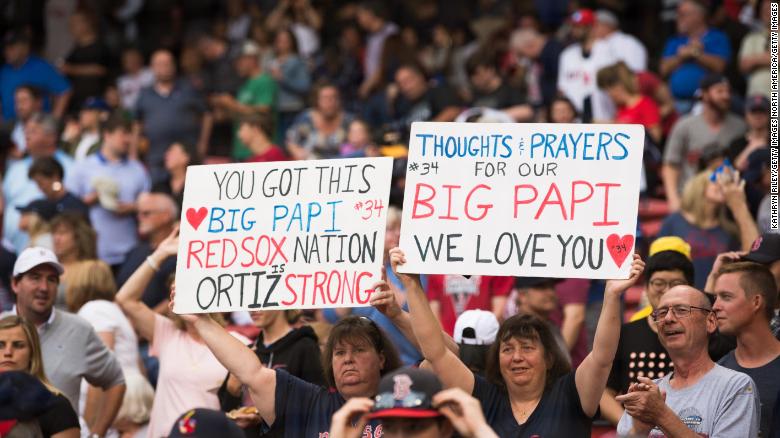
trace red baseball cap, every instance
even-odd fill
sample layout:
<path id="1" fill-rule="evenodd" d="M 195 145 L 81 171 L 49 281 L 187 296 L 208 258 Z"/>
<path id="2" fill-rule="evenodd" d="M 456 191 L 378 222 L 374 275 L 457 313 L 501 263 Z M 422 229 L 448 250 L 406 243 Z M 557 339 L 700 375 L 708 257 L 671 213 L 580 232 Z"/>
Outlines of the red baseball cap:
<path id="1" fill-rule="evenodd" d="M 595 15 L 593 10 L 584 8 L 578 10 L 571 15 L 569 19 L 569 22 L 574 25 L 583 26 L 593 25 L 595 22 Z"/>

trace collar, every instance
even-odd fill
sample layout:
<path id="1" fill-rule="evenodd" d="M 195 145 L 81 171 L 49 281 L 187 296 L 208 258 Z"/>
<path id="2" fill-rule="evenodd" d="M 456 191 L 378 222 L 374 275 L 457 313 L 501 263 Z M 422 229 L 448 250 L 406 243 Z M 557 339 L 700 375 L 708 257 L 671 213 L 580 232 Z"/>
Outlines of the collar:
<path id="1" fill-rule="evenodd" d="M 46 322 L 41 325 L 37 327 L 39 334 L 43 334 L 53 323 L 55 319 L 56 308 L 52 307 L 50 316 Z M 15 315 L 19 316 L 16 305 L 14 304 L 11 311 Z"/>
<path id="2" fill-rule="evenodd" d="M 105 156 L 100 149 L 95 152 L 95 155 L 99 161 L 103 164 L 111 164 L 111 163 Z M 127 156 L 120 158 L 119 163 L 123 163 L 127 162 L 128 159 Z"/>

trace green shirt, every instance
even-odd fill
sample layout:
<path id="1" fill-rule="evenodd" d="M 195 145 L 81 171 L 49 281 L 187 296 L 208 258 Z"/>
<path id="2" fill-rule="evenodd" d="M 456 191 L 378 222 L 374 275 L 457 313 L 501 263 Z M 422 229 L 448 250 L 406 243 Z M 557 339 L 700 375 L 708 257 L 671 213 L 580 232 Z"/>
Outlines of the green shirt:
<path id="1" fill-rule="evenodd" d="M 258 106 L 263 105 L 270 106 L 275 113 L 276 100 L 278 87 L 276 82 L 268 73 L 261 73 L 261 74 L 247 80 L 238 90 L 236 98 L 239 103 L 251 106 Z M 237 120 L 234 125 L 233 157 L 237 160 L 242 161 L 251 156 L 252 154 L 248 147 L 242 143 L 238 137 L 237 132 L 239 127 L 239 123 Z M 275 133 L 270 133 L 272 138 Z"/>

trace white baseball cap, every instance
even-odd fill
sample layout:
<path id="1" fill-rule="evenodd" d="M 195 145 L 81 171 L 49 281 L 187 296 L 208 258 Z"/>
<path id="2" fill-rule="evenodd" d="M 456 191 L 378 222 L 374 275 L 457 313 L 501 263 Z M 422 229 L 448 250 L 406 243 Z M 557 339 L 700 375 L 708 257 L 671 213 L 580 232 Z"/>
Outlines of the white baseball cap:
<path id="1" fill-rule="evenodd" d="M 483 310 L 467 310 L 460 315 L 456 321 L 453 336 L 455 342 L 459 344 L 476 345 L 489 345 L 494 342 L 499 328 L 499 324 L 495 315 L 491 312 Z M 470 328 L 475 332 L 473 337 L 469 336 L 463 337 L 464 330 Z"/>
<path id="2" fill-rule="evenodd" d="M 32 247 L 24 250 L 22 252 L 18 257 L 14 265 L 13 272 L 14 277 L 21 275 L 42 264 L 47 264 L 53 267 L 61 276 L 64 271 L 64 269 L 53 252 L 47 248 L 39 247 Z"/>

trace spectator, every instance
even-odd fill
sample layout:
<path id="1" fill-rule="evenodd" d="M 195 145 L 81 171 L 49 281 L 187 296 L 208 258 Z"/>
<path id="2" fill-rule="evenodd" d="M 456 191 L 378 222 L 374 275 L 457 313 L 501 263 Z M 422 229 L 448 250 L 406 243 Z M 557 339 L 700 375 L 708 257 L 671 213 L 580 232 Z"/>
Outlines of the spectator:
<path id="1" fill-rule="evenodd" d="M 24 34 L 11 32 L 5 35 L 5 58 L 6 64 L 0 68 L 0 97 L 2 101 L 3 119 L 12 120 L 16 118 L 14 97 L 16 88 L 21 85 L 29 85 L 37 87 L 44 96 L 43 103 L 44 110 L 51 111 L 56 118 L 60 119 L 64 114 L 72 93 L 70 85 L 66 79 L 50 64 L 44 60 L 30 53 L 30 39 Z"/>
<path id="2" fill-rule="evenodd" d="M 89 217 L 89 208 L 80 199 L 70 192 L 66 190 L 62 182 L 64 177 L 64 170 L 62 166 L 55 158 L 49 157 L 36 158 L 33 162 L 28 172 L 28 177 L 33 180 L 48 201 L 54 204 L 56 213 L 73 212 L 80 214 L 87 220 Z"/>
<path id="3" fill-rule="evenodd" d="M 517 277 L 515 280 L 516 296 L 516 314 L 533 316 L 546 323 L 556 342 L 556 347 L 560 350 L 559 354 L 567 360 L 569 368 L 572 366 L 572 359 L 567 345 L 561 333 L 559 326 L 556 326 L 550 318 L 552 314 L 556 309 L 558 304 L 556 296 L 556 291 L 555 287 L 558 282 L 554 279 L 535 277 Z"/>
<path id="4" fill-rule="evenodd" d="M 21 85 L 16 88 L 14 95 L 14 105 L 16 113 L 16 118 L 12 120 L 13 126 L 11 133 L 11 140 L 14 145 L 14 149 L 9 152 L 9 158 L 16 159 L 22 158 L 27 151 L 25 133 L 25 127 L 27 122 L 33 115 L 42 111 L 43 107 L 43 97 L 40 91 L 35 87 L 27 85 Z"/>
<path id="5" fill-rule="evenodd" d="M 264 428 L 276 429 L 283 426 L 286 437 L 310 436 L 314 434 L 325 433 L 329 430 L 332 415 L 352 397 L 371 397 L 376 394 L 380 378 L 401 366 L 395 347 L 374 322 L 364 317 L 348 316 L 335 325 L 330 335 L 323 359 L 327 387 L 335 388 L 335 391 L 307 383 L 282 370 L 273 370 L 266 367 L 249 349 L 237 342 L 205 314 L 183 316 L 188 323 L 193 325 L 213 352 L 243 384 L 247 385 L 257 408 Z M 375 424 L 365 429 L 373 435 Z"/>
<path id="6" fill-rule="evenodd" d="M 14 391 L 17 398 L 3 400 L 4 404 L 10 402 L 10 407 L 15 410 L 21 410 L 25 408 L 34 408 L 40 412 L 35 416 L 36 428 L 42 436 L 57 438 L 79 438 L 80 432 L 78 416 L 68 400 L 48 379 L 45 372 L 39 335 L 34 325 L 18 316 L 7 316 L 0 319 L 0 344 L 2 348 L 3 361 L 0 365 L 0 380 L 6 389 L 5 396 L 11 396 L 10 392 Z M 14 371 L 27 374 L 30 378 L 26 379 L 21 375 L 15 376 Z M 13 436 L 16 431 L 12 426 L 9 437 Z M 7 408 L 2 410 L 7 413 Z"/>
<path id="7" fill-rule="evenodd" d="M 392 117 L 392 127 L 403 134 L 403 138 L 407 138 L 411 129 L 411 124 L 416 121 L 435 121 L 440 122 L 453 121 L 461 111 L 461 104 L 453 90 L 446 86 L 429 84 L 426 79 L 422 70 L 416 65 L 406 64 L 399 67 L 395 75 L 395 83 L 399 92 L 391 103 Z"/>
<path id="8" fill-rule="evenodd" d="M 325 384 L 317 336 L 312 328 L 305 325 L 297 329 L 290 325 L 292 311 L 259 310 L 250 312 L 254 325 L 262 330 L 251 347 L 261 362 L 269 369 L 283 369 L 291 375 L 318 386 Z M 241 407 L 242 398 L 249 397 L 249 392 L 244 393 L 241 382 L 233 374 L 229 374 L 219 391 L 221 408 L 227 411 Z M 260 435 L 259 423 L 260 419 L 259 414 L 248 415 L 233 411 L 233 416 L 245 430 L 247 437 L 254 437 Z M 284 436 L 284 428 L 278 427 L 274 436 Z M 242 424 L 246 422 L 251 423 L 250 428 Z"/>
<path id="9" fill-rule="evenodd" d="M 70 273 L 81 261 L 97 259 L 97 235 L 89 223 L 86 216 L 71 212 L 67 212 L 58 215 L 53 218 L 50 225 L 53 239 L 53 251 L 63 267 L 63 273 L 60 277 L 55 305 L 58 309 L 67 310 L 66 299 L 66 290 Z"/>
<path id="10" fill-rule="evenodd" d="M 678 3 L 676 22 L 678 35 L 671 37 L 666 41 L 660 66 L 660 72 L 662 76 L 668 79 L 671 90 L 676 102 L 677 111 L 682 114 L 688 113 L 693 105 L 698 83 L 709 75 L 723 73 L 731 53 L 730 43 L 726 35 L 717 30 L 709 28 L 707 7 L 703 0 L 683 0 Z M 706 88 L 702 87 L 702 91 L 706 92 Z"/>
<path id="11" fill-rule="evenodd" d="M 776 377 L 780 372 L 780 341 L 776 340 L 769 328 L 769 322 L 774 318 L 778 289 L 772 274 L 765 266 L 754 262 L 726 263 L 716 274 L 714 290 L 717 298 L 713 306 L 719 329 L 723 334 L 737 336 L 737 348 L 722 358 L 718 363 L 727 368 L 747 374 L 754 382 L 759 389 L 759 395 L 761 402 L 761 417 L 759 436 L 773 436 L 770 431 L 774 407 L 780 394 L 780 383 Z"/>
<path id="12" fill-rule="evenodd" d="M 730 87 L 724 76 L 705 76 L 700 85 L 703 108 L 701 114 L 686 116 L 678 121 L 671 132 L 664 151 L 662 174 L 666 196 L 671 211 L 677 211 L 680 207 L 679 193 L 684 185 L 696 171 L 696 167 L 705 146 L 715 143 L 723 150 L 736 138 L 742 136 L 746 129 L 745 123 L 738 117 L 730 112 Z"/>
<path id="13" fill-rule="evenodd" d="M 747 171 L 748 158 L 753 151 L 765 148 L 769 145 L 769 114 L 770 108 L 768 99 L 761 95 L 750 96 L 745 106 L 745 120 L 747 124 L 747 131 L 744 136 L 736 139 L 729 145 L 728 155 L 733 161 L 736 168 L 742 172 Z"/>
<path id="14" fill-rule="evenodd" d="M 113 274 L 109 266 L 100 260 L 83 261 L 71 268 L 68 278 L 66 297 L 68 309 L 90 323 L 107 348 L 113 352 L 121 367 L 126 380 L 129 375 L 140 375 L 137 336 L 126 316 L 114 301 L 117 289 Z M 107 394 L 99 389 L 83 382 L 81 386 L 81 404 L 79 411 L 87 431 L 91 430 L 106 399 Z"/>
<path id="15" fill-rule="evenodd" d="M 381 152 L 372 138 L 371 129 L 367 122 L 361 119 L 355 119 L 350 122 L 345 143 L 341 145 L 340 152 L 340 157 L 344 158 L 381 157 Z"/>
<path id="16" fill-rule="evenodd" d="M 18 229 L 19 213 L 15 208 L 27 204 L 33 200 L 41 198 L 43 195 L 35 182 L 28 177 L 29 170 L 35 158 L 52 157 L 61 164 L 67 175 L 72 165 L 72 159 L 63 152 L 57 148 L 57 123 L 51 116 L 36 114 L 30 118 L 25 128 L 27 143 L 28 156 L 10 165 L 3 179 L 3 194 L 5 207 L 3 217 L 4 224 L 3 235 L 12 245 L 17 253 L 26 247 L 28 236 Z"/>
<path id="17" fill-rule="evenodd" d="M 620 24 L 616 15 L 607 9 L 602 9 L 595 12 L 595 22 L 593 31 L 596 39 L 606 43 L 615 60 L 622 61 L 632 71 L 636 73 L 647 70 L 647 51 L 642 43 L 635 37 L 625 33 L 620 30 Z"/>
<path id="18" fill-rule="evenodd" d="M 110 111 L 110 107 L 103 99 L 95 97 L 90 97 L 84 100 L 78 115 L 78 120 L 71 120 L 67 122 L 62 135 L 63 149 L 74 158 L 75 162 L 80 162 L 88 156 L 93 154 L 99 150 L 101 146 L 101 124 L 105 122 Z"/>
<path id="19" fill-rule="evenodd" d="M 549 108 L 557 94 L 558 67 L 560 55 L 563 50 L 562 46 L 555 38 L 551 38 L 533 29 L 525 28 L 514 31 L 510 38 L 510 47 L 517 58 L 528 60 L 530 64 L 527 68 L 527 73 L 523 81 L 527 84 L 528 88 L 532 89 L 533 85 L 539 88 L 536 94 L 539 98 L 533 103 Z M 534 95 L 533 91 L 528 94 Z"/>
<path id="20" fill-rule="evenodd" d="M 312 6 L 309 0 L 285 0 L 277 3 L 276 7 L 271 11 L 266 20 L 266 25 L 269 31 L 273 32 L 277 32 L 283 29 L 290 29 L 296 40 L 296 44 L 300 49 L 300 53 L 304 58 L 309 59 L 315 55 L 320 48 L 319 32 L 322 26 L 322 18 L 318 11 Z"/>
<path id="21" fill-rule="evenodd" d="M 490 348 L 495 341 L 496 335 L 499 329 L 499 322 L 493 313 L 485 310 L 467 310 L 460 315 L 455 324 L 453 339 L 458 345 L 458 355 L 461 361 L 474 373 L 484 376 Z"/>
<path id="22" fill-rule="evenodd" d="M 295 159 L 337 158 L 340 152 L 340 146 L 345 142 L 349 125 L 352 120 L 352 115 L 343 110 L 339 91 L 335 86 L 328 84 L 321 84 L 314 90 L 314 107 L 303 111 L 287 132 L 286 141 L 288 152 Z"/>
<path id="23" fill-rule="evenodd" d="M 487 53 L 475 55 L 467 64 L 467 69 L 473 90 L 473 99 L 470 105 L 474 107 L 486 107 L 503 111 L 515 121 L 520 122 L 532 121 L 534 114 L 533 108 L 528 103 L 525 93 L 519 88 L 512 86 L 503 79 L 497 70 L 494 60 Z"/>
<path id="24" fill-rule="evenodd" d="M 382 81 L 381 59 L 385 41 L 388 37 L 399 32 L 398 26 L 388 20 L 387 10 L 383 2 L 374 0 L 362 3 L 358 8 L 356 17 L 359 24 L 367 34 L 364 58 L 363 80 L 358 91 L 359 98 L 365 99 L 374 92 Z"/>
<path id="25" fill-rule="evenodd" d="M 596 78 L 598 86 L 601 90 L 605 91 L 617 108 L 617 112 L 614 121 L 618 123 L 633 124 L 640 124 L 644 126 L 647 136 L 656 144 L 661 144 L 662 135 L 660 111 L 656 103 L 649 97 L 641 95 L 637 87 L 637 78 L 622 61 L 612 65 L 598 70 Z"/>
<path id="26" fill-rule="evenodd" d="M 560 330 L 566 349 L 572 358 L 572 364 L 576 368 L 587 355 L 589 351 L 588 342 L 589 333 L 586 324 L 586 316 L 591 287 L 591 280 L 579 279 L 565 279 L 557 284 L 555 290 L 557 297 L 557 306 L 550 315 L 550 319 Z"/>
<path id="27" fill-rule="evenodd" d="M 322 54 L 316 63 L 316 67 L 313 74 L 313 78 L 317 78 L 317 82 L 324 83 L 332 83 L 337 87 L 344 102 L 345 108 L 349 111 L 355 111 L 358 106 L 358 88 L 363 80 L 363 73 L 362 56 L 363 50 L 360 29 L 354 24 L 344 26 L 341 30 L 337 47 L 324 47 Z"/>
<path id="28" fill-rule="evenodd" d="M 248 41 L 242 45 L 240 54 L 235 63 L 239 76 L 246 79 L 245 83 L 239 89 L 235 98 L 228 93 L 218 94 L 212 98 L 212 102 L 218 107 L 228 112 L 234 119 L 235 133 L 232 152 L 232 157 L 242 162 L 252 155 L 253 151 L 243 142 L 238 133 L 242 117 L 251 116 L 261 113 L 272 118 L 275 112 L 278 88 L 276 82 L 268 73 L 264 71 L 259 63 L 260 49 L 254 42 Z M 273 124 L 267 132 L 268 138 L 274 138 Z"/>
<path id="29" fill-rule="evenodd" d="M 146 160 L 153 183 L 164 180 L 166 175 L 163 163 L 165 150 L 174 142 L 182 141 L 195 145 L 199 156 L 205 156 L 208 146 L 208 140 L 211 134 L 212 119 L 207 110 L 205 102 L 199 94 L 183 81 L 177 80 L 173 55 L 168 50 L 158 50 L 151 57 L 151 67 L 156 78 L 153 86 L 141 90 L 136 107 L 135 148 L 130 155 L 137 155 L 138 137 L 141 133 L 148 139 L 149 147 L 146 156 Z"/>
<path id="30" fill-rule="evenodd" d="M 69 29 L 74 41 L 74 46 L 69 52 L 60 68 L 61 72 L 65 75 L 72 84 L 73 94 L 69 104 L 69 112 L 74 113 L 79 110 L 87 99 L 92 96 L 102 96 L 108 83 L 108 74 L 111 61 L 109 51 L 98 33 L 96 18 L 87 11 L 82 9 L 77 11 L 69 17 Z"/>
<path id="31" fill-rule="evenodd" d="M 590 433 L 590 423 L 598 408 L 618 341 L 620 295 L 634 283 L 642 273 L 644 263 L 635 254 L 629 280 L 610 280 L 607 284 L 602 312 L 592 352 L 575 371 L 571 372 L 546 323 L 531 315 L 517 315 L 503 321 L 490 352 L 486 379 L 472 373 L 455 354 L 445 348 L 444 339 L 440 336 L 437 322 L 416 276 L 399 274 L 409 291 L 409 299 L 414 331 L 424 355 L 446 387 L 458 387 L 480 400 L 489 425 L 501 436 L 515 436 L 531 430 L 540 435 L 560 436 L 584 436 Z M 390 251 L 394 268 L 406 261 L 403 252 L 396 248 Z"/>
<path id="32" fill-rule="evenodd" d="M 362 398 L 351 399 L 346 405 L 334 414 L 329 436 L 355 438 L 360 437 L 368 419 L 380 419 L 383 437 L 408 437 L 417 438 L 433 436 L 447 438 L 454 436 L 456 430 L 460 437 L 475 438 L 492 438 L 497 436 L 487 424 L 478 400 L 457 388 L 443 391 L 441 383 L 436 375 L 426 370 L 410 368 L 396 371 L 382 378 L 379 387 L 379 395 L 373 400 Z M 418 402 L 412 406 L 403 401 L 410 396 L 417 397 Z M 352 423 L 356 417 L 358 423 Z"/>
<path id="33" fill-rule="evenodd" d="M 99 151 L 77 164 L 72 173 L 66 179 L 66 186 L 86 204 L 90 207 L 90 220 L 97 233 L 98 256 L 102 260 L 111 265 L 116 273 L 124 260 L 126 255 L 137 242 L 134 217 L 137 210 L 136 199 L 142 193 L 148 191 L 150 187 L 148 175 L 140 162 L 128 156 L 130 141 L 130 123 L 120 116 L 115 115 L 104 124 L 103 131 L 103 142 Z"/>
<path id="34" fill-rule="evenodd" d="M 560 55 L 558 72 L 557 89 L 575 105 L 584 122 L 611 120 L 614 116 L 614 108 L 606 95 L 598 91 L 595 79 L 598 70 L 617 61 L 606 42 L 597 40 L 594 31 L 595 20 L 593 11 L 586 9 L 580 9 L 569 18 L 572 25 L 571 32 L 575 43 L 567 47 Z"/>
<path id="35" fill-rule="evenodd" d="M 272 142 L 272 134 L 274 125 L 272 116 L 266 113 L 259 113 L 242 116 L 237 133 L 237 138 L 244 144 L 248 145 L 248 151 L 252 154 L 244 161 L 251 162 L 262 162 L 287 161 L 288 159 L 282 149 Z"/>
<path id="36" fill-rule="evenodd" d="M 512 277 L 478 276 L 472 276 L 468 278 L 458 275 L 429 275 L 426 291 L 432 310 L 445 332 L 452 336 L 456 320 L 465 310 L 478 309 L 491 311 L 499 321 L 503 320 L 503 314 L 507 299 L 514 281 Z"/>
<path id="37" fill-rule="evenodd" d="M 210 409 L 199 408 L 188 410 L 182 414 L 171 424 L 173 424 L 167 438 L 207 438 L 211 437 L 238 438 L 243 438 L 244 435 L 240 428 L 226 417 L 224 413 Z"/>
<path id="38" fill-rule="evenodd" d="M 744 256 L 744 260 L 751 261 L 765 265 L 773 275 L 780 295 L 780 234 L 765 232 L 754 242 L 749 253 Z M 775 337 L 780 341 L 780 309 L 776 308 L 774 316 L 771 321 L 770 327 Z"/>
<path id="39" fill-rule="evenodd" d="M 225 6 L 226 20 L 225 26 L 226 28 L 225 34 L 232 47 L 238 45 L 248 37 L 251 23 L 251 17 L 247 10 L 247 4 L 241 0 L 228 0 Z"/>
<path id="40" fill-rule="evenodd" d="M 166 238 L 174 229 L 179 217 L 179 210 L 174 201 L 170 196 L 163 193 L 144 193 L 137 198 L 137 217 L 138 221 L 137 234 L 141 240 L 129 252 L 117 274 L 117 283 L 121 288 L 139 267 L 155 252 Z M 168 296 L 170 276 L 175 273 L 176 261 L 176 254 L 160 260 L 156 271 L 144 289 L 141 299 L 146 306 L 161 314 L 167 313 Z"/>
<path id="41" fill-rule="evenodd" d="M 117 80 L 117 86 L 121 101 L 121 105 L 124 110 L 132 112 L 136 106 L 138 98 L 142 89 L 153 85 L 154 81 L 154 75 L 151 69 L 145 66 L 143 55 L 138 48 L 130 47 L 122 51 L 121 57 L 121 61 L 123 73 Z"/>
<path id="42" fill-rule="evenodd" d="M 49 225 L 49 221 L 56 215 L 56 209 L 54 204 L 44 199 L 38 199 L 25 206 L 16 207 L 20 214 L 19 226 L 19 230 L 27 233 L 29 239 L 27 247 L 40 246 L 52 251 L 53 244 Z"/>
<path id="43" fill-rule="evenodd" d="M 742 41 L 738 57 L 740 71 L 747 76 L 748 83 L 746 95 L 751 96 L 759 94 L 767 98 L 770 98 L 770 71 L 769 34 L 769 28 L 771 21 L 771 6 L 772 2 L 768 0 L 758 0 L 758 9 L 762 26 L 760 30 L 755 30 L 746 36 Z"/>
<path id="44" fill-rule="evenodd" d="M 292 31 L 288 29 L 277 32 L 274 38 L 274 58 L 270 61 L 269 72 L 279 85 L 277 102 L 278 118 L 277 128 L 280 135 L 284 135 L 292 124 L 296 117 L 305 108 L 305 99 L 311 86 L 311 80 L 307 65 L 299 54 L 297 43 Z"/>
<path id="45" fill-rule="evenodd" d="M 160 373 L 149 425 L 149 437 L 163 436 L 171 428 L 179 413 L 199 406 L 211 409 L 219 409 L 219 401 L 216 394 L 220 384 L 227 377 L 227 371 L 211 353 L 193 328 L 192 323 L 174 314 L 170 319 L 155 312 L 142 301 L 142 295 L 154 273 L 159 270 L 160 263 L 178 252 L 177 230 L 168 236 L 122 286 L 116 297 L 116 301 L 130 320 L 139 335 L 151 344 L 151 354 L 159 358 Z M 207 314 L 202 317 L 212 320 Z"/>
<path id="46" fill-rule="evenodd" d="M 222 94 L 235 95 L 241 84 L 241 79 L 238 73 L 234 67 L 234 60 L 227 41 L 222 38 L 208 34 L 200 37 L 197 43 L 198 51 L 204 61 L 205 85 L 206 92 L 210 94 Z"/>
<path id="47" fill-rule="evenodd" d="M 168 176 L 164 181 L 156 183 L 152 188 L 153 192 L 165 193 L 173 198 L 180 211 L 182 206 L 187 167 L 191 165 L 196 165 L 200 164 L 197 156 L 193 148 L 180 142 L 176 142 L 171 144 L 165 154 L 164 163 Z"/>
<path id="48" fill-rule="evenodd" d="M 60 274 L 64 271 L 52 252 L 42 248 L 29 248 L 20 254 L 14 267 L 12 287 L 17 297 L 17 304 L 12 313 L 22 317 L 41 330 L 41 348 L 44 366 L 54 387 L 60 389 L 70 402 L 74 409 L 78 408 L 80 401 L 79 389 L 82 379 L 103 389 L 105 393 L 100 413 L 91 426 L 91 432 L 103 436 L 111 425 L 121 404 L 125 388 L 122 370 L 115 357 L 105 346 L 86 320 L 67 312 L 54 310 L 53 306 Z"/>
<path id="49" fill-rule="evenodd" d="M 572 102 L 567 98 L 562 96 L 558 96 L 553 99 L 549 107 L 548 121 L 552 123 L 575 123 L 579 122 L 579 116 L 576 108 Z"/>
<path id="50" fill-rule="evenodd" d="M 146 438 L 148 434 L 148 424 L 154 397 L 154 390 L 144 376 L 140 374 L 128 374 L 126 378 L 127 389 L 122 406 L 116 417 L 113 427 L 117 430 L 121 438 Z"/>
<path id="51" fill-rule="evenodd" d="M 704 171 L 695 176 L 686 186 L 680 211 L 665 217 L 658 236 L 679 236 L 691 245 L 692 260 L 695 268 L 694 286 L 703 288 L 717 255 L 726 251 L 747 250 L 758 235 L 757 227 L 749 211 L 744 191 L 744 182 L 736 180 L 730 173 L 722 174 L 713 182 L 714 172 Z M 728 218 L 728 211 L 735 220 Z"/>
<path id="52" fill-rule="evenodd" d="M 645 290 L 648 306 L 633 317 L 631 322 L 621 325 L 618 347 L 607 384 L 607 388 L 600 404 L 602 416 L 612 424 L 617 425 L 624 411 L 623 407 L 614 399 L 618 395 L 625 394 L 632 383 L 636 382 L 638 377 L 662 378 L 672 370 L 672 362 L 658 337 L 658 328 L 651 316 L 653 309 L 658 308 L 660 298 L 672 287 L 692 284 L 694 279 L 694 268 L 690 258 L 690 246 L 681 239 L 674 237 L 665 237 L 656 240 L 651 246 L 645 273 Z"/>
<path id="53" fill-rule="evenodd" d="M 742 373 L 730 370 L 714 363 L 707 352 L 707 337 L 716 329 L 716 321 L 708 298 L 704 293 L 689 286 L 676 286 L 667 291 L 661 298 L 652 316 L 657 325 L 660 342 L 668 352 L 675 369 L 660 379 L 652 380 L 646 376 L 638 378 L 639 382 L 631 385 L 627 394 L 615 398 L 625 406 L 625 411 L 617 427 L 618 435 L 648 435 L 652 429 L 659 428 L 666 436 L 682 436 L 687 433 L 710 436 L 757 436 L 759 423 L 759 403 L 757 389 L 750 377 Z M 695 415 L 696 421 L 689 421 L 690 415 Z"/>

